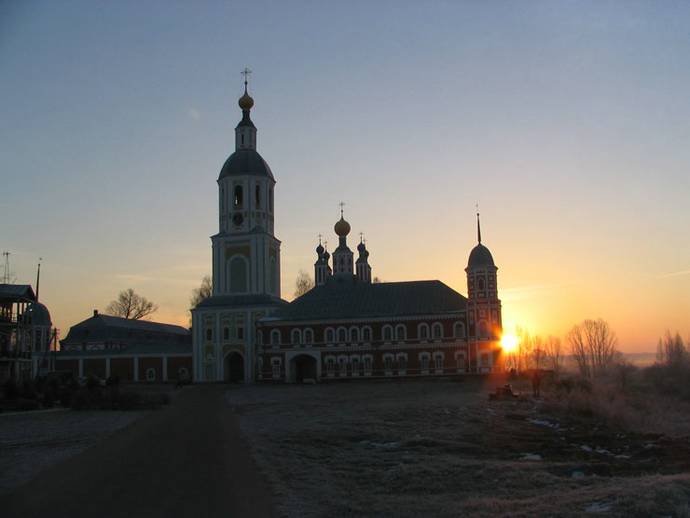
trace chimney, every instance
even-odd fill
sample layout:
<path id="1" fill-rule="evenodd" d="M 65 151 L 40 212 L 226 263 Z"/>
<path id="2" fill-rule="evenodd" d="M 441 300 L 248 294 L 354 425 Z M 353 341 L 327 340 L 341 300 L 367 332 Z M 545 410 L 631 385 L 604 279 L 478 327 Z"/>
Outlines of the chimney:
<path id="1" fill-rule="evenodd" d="M 96 309 L 94 309 L 93 312 L 93 317 L 97 317 L 99 314 L 98 310 Z"/>

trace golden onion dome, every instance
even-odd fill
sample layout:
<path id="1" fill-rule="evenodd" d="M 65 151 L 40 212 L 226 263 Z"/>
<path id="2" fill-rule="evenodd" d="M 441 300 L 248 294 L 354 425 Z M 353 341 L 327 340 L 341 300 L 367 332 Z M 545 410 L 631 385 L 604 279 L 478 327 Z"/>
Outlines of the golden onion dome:
<path id="1" fill-rule="evenodd" d="M 341 215 L 341 219 L 334 225 L 334 230 L 336 234 L 340 237 L 344 237 L 348 235 L 351 229 L 350 225 Z"/>
<path id="2" fill-rule="evenodd" d="M 248 94 L 246 90 L 243 96 L 239 99 L 238 103 L 240 108 L 244 111 L 248 111 L 253 107 L 254 103 L 254 101 L 252 97 Z"/>

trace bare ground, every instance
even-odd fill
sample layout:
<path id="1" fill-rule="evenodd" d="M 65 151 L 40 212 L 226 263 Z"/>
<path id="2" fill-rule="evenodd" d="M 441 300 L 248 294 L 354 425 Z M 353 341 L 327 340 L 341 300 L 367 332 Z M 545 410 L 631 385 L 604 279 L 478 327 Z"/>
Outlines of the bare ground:
<path id="1" fill-rule="evenodd" d="M 359 515 L 392 516 L 545 516 L 577 516 L 591 513 L 612 516 L 690 516 L 690 440 L 651 434 L 635 434 L 592 422 L 547 412 L 537 400 L 488 402 L 486 393 L 497 383 L 471 379 L 461 382 L 446 380 L 337 383 L 314 386 L 257 386 L 229 389 L 225 398 L 240 417 L 240 426 L 276 495 L 279 513 L 288 516 L 336 516 Z"/>

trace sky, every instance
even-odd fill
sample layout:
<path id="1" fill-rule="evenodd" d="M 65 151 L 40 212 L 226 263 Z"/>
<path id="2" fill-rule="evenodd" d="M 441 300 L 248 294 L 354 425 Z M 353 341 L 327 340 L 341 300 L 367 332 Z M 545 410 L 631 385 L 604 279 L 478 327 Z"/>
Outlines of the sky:
<path id="1" fill-rule="evenodd" d="M 11 1 L 0 2 L 0 249 L 8 251 L 17 283 L 34 283 L 38 257 L 43 258 L 40 293 L 62 335 L 129 286 L 160 305 L 153 320 L 187 324 L 190 292 L 211 269 L 210 236 L 217 231 L 217 175 L 234 148 L 234 127 L 242 116 L 236 102 L 242 92 L 242 68 L 251 67 L 252 118 L 258 129 L 258 149 L 276 175 L 276 234 L 282 242 L 282 293 L 290 299 L 299 269 L 312 273 L 318 233 L 335 243 L 333 229 L 342 199 L 354 242 L 361 231 L 367 239 L 373 273 L 385 281 L 439 279 L 464 295 L 467 258 L 476 241 L 475 204 L 480 203 L 483 240 L 497 263 L 505 329 L 522 326 L 537 334 L 562 336 L 584 318 L 605 318 L 616 332 L 623 352 L 652 351 L 666 328 L 690 337 L 690 4 L 686 2 L 528 1 L 173 2 Z"/>

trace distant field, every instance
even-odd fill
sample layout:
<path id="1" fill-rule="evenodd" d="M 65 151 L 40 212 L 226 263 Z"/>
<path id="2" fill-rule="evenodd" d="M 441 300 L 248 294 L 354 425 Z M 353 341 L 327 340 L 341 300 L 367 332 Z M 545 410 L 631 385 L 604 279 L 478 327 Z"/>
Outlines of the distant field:
<path id="1" fill-rule="evenodd" d="M 690 440 L 651 435 L 637 435 L 580 420 L 567 420 L 545 413 L 535 401 L 488 402 L 487 392 L 501 380 L 467 379 L 461 382 L 447 380 L 341 383 L 313 386 L 249 386 L 228 389 L 227 402 L 239 413 L 241 426 L 261 467 L 276 490 L 281 513 L 289 516 L 364 515 L 391 516 L 524 516 L 547 515 L 574 516 L 586 513 L 604 513 L 609 516 L 690 516 Z"/>

